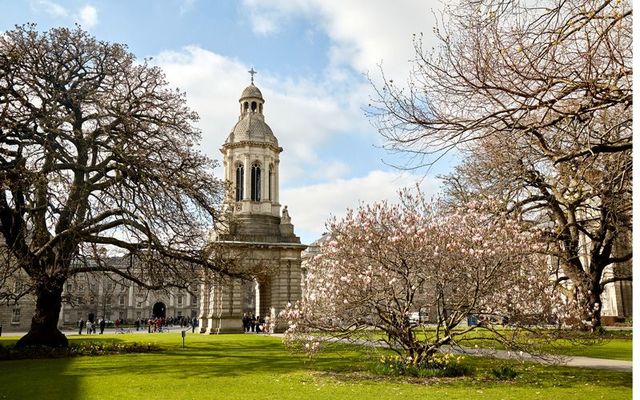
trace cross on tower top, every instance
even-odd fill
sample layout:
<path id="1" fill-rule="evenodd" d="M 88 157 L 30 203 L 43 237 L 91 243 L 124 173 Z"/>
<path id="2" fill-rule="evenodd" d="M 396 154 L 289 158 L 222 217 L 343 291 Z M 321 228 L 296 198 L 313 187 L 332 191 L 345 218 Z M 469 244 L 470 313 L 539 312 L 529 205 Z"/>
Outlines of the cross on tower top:
<path id="1" fill-rule="evenodd" d="M 251 77 L 251 84 L 255 83 L 254 82 L 254 75 L 257 74 L 257 71 L 254 70 L 253 67 L 248 71 L 250 73 Z"/>

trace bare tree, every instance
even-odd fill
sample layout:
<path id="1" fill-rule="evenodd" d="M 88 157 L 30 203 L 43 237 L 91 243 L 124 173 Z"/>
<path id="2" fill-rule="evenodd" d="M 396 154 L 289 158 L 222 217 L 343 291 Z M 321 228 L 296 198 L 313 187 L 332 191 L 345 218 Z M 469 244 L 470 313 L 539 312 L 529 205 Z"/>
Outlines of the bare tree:
<path id="1" fill-rule="evenodd" d="M 420 39 L 416 39 L 416 57 L 408 88 L 400 88 L 388 79 L 378 91 L 378 100 L 372 111 L 389 149 L 415 155 L 408 167 L 424 167 L 449 150 L 460 151 L 467 159 L 448 180 L 450 190 L 462 195 L 472 187 L 489 196 L 500 197 L 509 209 L 546 224 L 553 245 L 550 253 L 559 259 L 562 273 L 558 280 L 569 279 L 574 298 L 584 306 L 581 319 L 596 329 L 600 323 L 602 277 L 606 266 L 631 259 L 631 251 L 614 254 L 615 245 L 630 235 L 631 224 L 632 146 L 632 9 L 629 1 L 589 0 L 548 0 L 536 3 L 495 0 L 469 0 L 448 11 L 446 26 L 435 31 L 440 42 L 438 49 L 424 49 Z"/>
<path id="2" fill-rule="evenodd" d="M 123 45 L 100 42 L 81 29 L 58 28 L 42 33 L 37 32 L 34 25 L 25 25 L 0 35 L 0 228 L 10 261 L 0 268 L 18 268 L 27 275 L 36 299 L 36 309 L 29 332 L 17 345 L 67 345 L 67 340 L 57 329 L 63 286 L 68 278 L 78 273 L 104 271 L 150 289 L 190 285 L 201 267 L 227 273 L 231 265 L 216 258 L 217 252 L 207 247 L 207 232 L 216 223 L 224 189 L 223 183 L 211 175 L 215 164 L 195 149 L 200 133 L 192 126 L 198 116 L 186 106 L 184 93 L 168 88 L 163 72 L 146 61 L 138 63 Z M 107 262 L 113 256 L 126 256 L 130 262 L 125 267 Z"/>

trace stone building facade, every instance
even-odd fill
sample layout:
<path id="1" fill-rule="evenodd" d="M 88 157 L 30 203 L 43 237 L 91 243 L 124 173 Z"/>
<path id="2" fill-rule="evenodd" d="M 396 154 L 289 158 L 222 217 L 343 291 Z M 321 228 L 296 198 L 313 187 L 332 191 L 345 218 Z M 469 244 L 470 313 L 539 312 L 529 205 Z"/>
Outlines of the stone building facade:
<path id="1" fill-rule="evenodd" d="M 244 313 L 251 314 L 274 321 L 278 313 L 289 303 L 293 303 L 301 297 L 301 253 L 306 247 L 294 233 L 294 228 L 286 206 L 282 210 L 279 200 L 280 154 L 283 150 L 264 117 L 264 99 L 261 92 L 253 83 L 253 78 L 251 84 L 244 89 L 239 99 L 240 113 L 238 120 L 220 150 L 223 154 L 224 176 L 230 187 L 225 202 L 227 213 L 227 227 L 218 229 L 214 242 L 225 248 L 230 257 L 239 260 L 244 270 L 249 272 L 253 280 L 225 279 L 217 277 L 208 277 L 201 286 L 200 331 L 207 334 L 243 332 L 242 317 Z M 284 325 L 277 325 L 274 330 L 283 331 Z"/>
<path id="2" fill-rule="evenodd" d="M 88 320 L 91 316 L 96 319 L 103 318 L 108 321 L 123 320 L 131 325 L 136 320 L 144 320 L 155 316 L 167 318 L 171 317 L 176 318 L 182 317 L 191 319 L 197 317 L 200 304 L 197 294 L 192 294 L 185 290 L 172 289 L 165 291 L 149 291 L 122 279 L 102 273 L 87 273 L 77 275 L 71 278 L 66 282 L 63 294 L 63 302 L 59 317 L 58 325 L 60 329 L 68 329 L 75 328 L 79 319 Z M 19 331 L 23 332 L 29 330 L 35 307 L 35 298 L 29 294 L 18 300 L 0 304 L 0 325 L 4 332 Z M 112 259 L 111 262 L 118 263 L 120 259 Z M 197 287 L 193 287 L 192 293 L 197 293 Z"/>

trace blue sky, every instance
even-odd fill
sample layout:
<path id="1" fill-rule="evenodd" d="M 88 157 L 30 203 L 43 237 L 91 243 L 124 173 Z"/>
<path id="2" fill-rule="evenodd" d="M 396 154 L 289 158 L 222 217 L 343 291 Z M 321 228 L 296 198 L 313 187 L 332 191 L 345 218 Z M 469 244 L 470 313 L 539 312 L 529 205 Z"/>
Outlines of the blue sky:
<path id="1" fill-rule="evenodd" d="M 419 182 L 426 193 L 435 194 L 439 185 L 434 175 L 448 171 L 450 162 L 440 162 L 428 172 L 420 171 L 414 175 L 387 166 L 398 159 L 380 149 L 381 138 L 363 112 L 374 92 L 365 75 L 378 79 L 378 64 L 382 63 L 386 74 L 397 82 L 404 82 L 409 76 L 413 34 L 423 32 L 428 44 L 439 3 L 414 0 L 240 0 L 236 1 L 174 0 L 140 1 L 109 0 L 95 1 L 73 0 L 0 0 L 0 31 L 11 29 L 16 24 L 35 22 L 40 30 L 77 23 L 101 40 L 125 43 L 138 58 L 150 58 L 164 69 L 170 84 L 185 90 L 189 104 L 201 116 L 202 150 L 212 158 L 220 159 L 219 148 L 238 118 L 238 97 L 249 81 L 248 69 L 257 69 L 256 83 L 265 97 L 265 117 L 284 149 L 281 155 L 281 204 L 288 205 L 297 233 L 305 244 L 317 239 L 324 230 L 324 222 L 330 215 L 341 216 L 348 207 L 357 207 L 358 203 L 395 198 L 398 189 Z"/>

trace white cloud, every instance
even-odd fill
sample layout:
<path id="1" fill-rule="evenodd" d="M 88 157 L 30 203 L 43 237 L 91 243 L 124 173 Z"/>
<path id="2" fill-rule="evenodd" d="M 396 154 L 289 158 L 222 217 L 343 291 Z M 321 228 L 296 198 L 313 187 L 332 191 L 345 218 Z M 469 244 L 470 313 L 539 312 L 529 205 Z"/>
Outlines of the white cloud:
<path id="1" fill-rule="evenodd" d="M 276 23 L 273 16 L 265 15 L 258 15 L 253 13 L 250 15 L 252 24 L 252 28 L 255 33 L 263 35 L 268 35 L 276 32 L 277 30 Z"/>
<path id="2" fill-rule="evenodd" d="M 69 13 L 66 8 L 59 4 L 52 1 L 44 0 L 39 0 L 37 1 L 32 1 L 30 4 L 32 9 L 38 11 L 42 11 L 54 17 L 66 17 Z"/>
<path id="3" fill-rule="evenodd" d="M 194 6 L 196 2 L 196 0 L 181 0 L 180 3 L 179 7 L 179 11 L 180 15 L 184 15 L 193 9 Z"/>
<path id="4" fill-rule="evenodd" d="M 387 75 L 397 80 L 407 77 L 409 67 L 408 61 L 414 57 L 413 35 L 422 32 L 430 34 L 435 20 L 432 12 L 443 6 L 441 2 L 424 2 L 412 0 L 352 0 L 347 2 L 341 1 L 313 0 L 243 0 L 244 7 L 250 10 L 254 30 L 258 30 L 258 26 L 261 16 L 267 16 L 273 26 L 285 24 L 293 17 L 300 16 L 308 18 L 320 26 L 331 40 L 332 44 L 330 55 L 333 68 L 346 64 L 361 72 L 370 72 L 375 76 L 377 72 L 377 65 L 382 62 Z"/>
<path id="5" fill-rule="evenodd" d="M 348 208 L 355 208 L 362 203 L 370 203 L 383 200 L 394 202 L 398 199 L 398 189 L 415 187 L 417 182 L 427 197 L 434 196 L 438 190 L 440 182 L 433 178 L 426 178 L 401 172 L 390 172 L 375 170 L 370 172 L 366 176 L 349 179 L 339 179 L 331 182 L 281 190 L 280 200 L 283 205 L 288 205 L 296 231 L 307 244 L 316 239 L 324 232 L 325 222 L 332 216 L 339 218 L 343 216 Z"/>
<path id="6" fill-rule="evenodd" d="M 95 26 L 98 22 L 98 10 L 94 6 L 88 5 L 84 5 L 79 11 L 77 16 L 79 24 L 85 29 L 89 29 Z"/>
<path id="7" fill-rule="evenodd" d="M 337 179 L 343 178 L 348 175 L 351 169 L 349 165 L 342 161 L 337 160 L 333 160 L 325 163 L 315 170 L 316 172 L 313 177 L 323 181 L 331 181 Z"/>
<path id="8" fill-rule="evenodd" d="M 348 89 L 335 90 L 327 80 L 320 84 L 311 81 L 283 79 L 262 72 L 256 84 L 261 90 L 265 99 L 265 119 L 285 150 L 281 156 L 281 164 L 289 166 L 281 171 L 281 186 L 306 175 L 306 169 L 312 167 L 316 170 L 326 170 L 326 177 L 336 178 L 349 170 L 345 164 L 322 165 L 316 151 L 317 147 L 330 140 L 332 136 L 347 131 L 353 131 L 364 126 L 370 129 L 359 108 L 361 103 L 348 96 L 344 97 L 340 94 Z M 187 99 L 190 107 L 198 112 L 202 118 L 199 125 L 203 133 L 202 145 L 205 153 L 220 160 L 218 150 L 237 121 L 239 110 L 238 100 L 243 88 L 250 82 L 247 72 L 250 66 L 196 46 L 189 46 L 180 51 L 164 52 L 155 57 L 155 61 L 165 72 L 170 83 L 187 92 Z M 358 96 L 365 92 L 356 87 L 352 92 Z"/>

